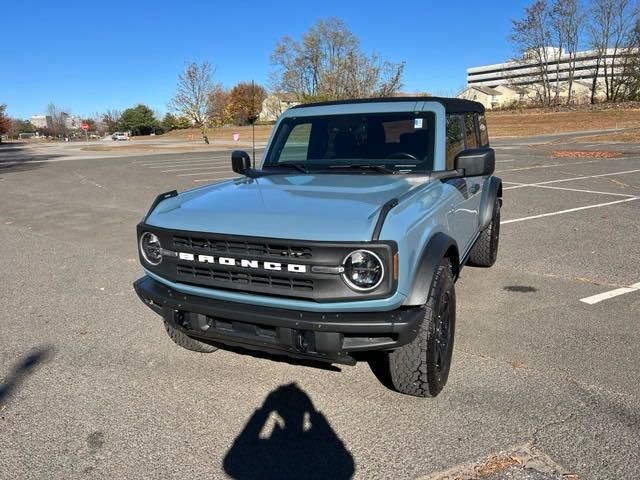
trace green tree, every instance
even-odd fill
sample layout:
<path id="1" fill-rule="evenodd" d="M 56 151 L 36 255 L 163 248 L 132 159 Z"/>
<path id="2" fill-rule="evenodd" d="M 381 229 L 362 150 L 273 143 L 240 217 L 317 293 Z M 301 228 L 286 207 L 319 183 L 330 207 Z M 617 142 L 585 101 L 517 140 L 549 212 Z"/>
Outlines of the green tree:
<path id="1" fill-rule="evenodd" d="M 176 117 L 175 128 L 178 129 L 185 129 L 192 128 L 193 124 L 191 120 L 187 117 L 181 115 L 181 116 Z"/>
<path id="2" fill-rule="evenodd" d="M 177 128 L 177 120 L 176 116 L 170 113 L 166 113 L 161 123 L 161 128 L 162 128 L 164 132 L 168 132 Z"/>
<path id="3" fill-rule="evenodd" d="M 134 135 L 148 135 L 159 128 L 159 123 L 151 109 L 147 106 L 143 104 L 140 104 L 135 107 L 127 109 L 123 111 L 119 121 L 119 129 L 129 131 Z"/>
<path id="4" fill-rule="evenodd" d="M 11 128 L 9 133 L 11 137 L 16 138 L 22 133 L 35 133 L 36 131 L 35 127 L 27 120 L 13 119 L 12 122 Z"/>

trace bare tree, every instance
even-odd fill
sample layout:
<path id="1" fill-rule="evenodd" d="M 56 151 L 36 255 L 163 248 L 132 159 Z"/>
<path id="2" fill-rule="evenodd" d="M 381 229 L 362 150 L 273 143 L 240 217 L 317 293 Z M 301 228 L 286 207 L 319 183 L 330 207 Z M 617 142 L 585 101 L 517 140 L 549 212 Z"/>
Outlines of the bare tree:
<path id="1" fill-rule="evenodd" d="M 628 61 L 626 67 L 626 95 L 628 100 L 640 100 L 640 9 L 635 12 L 636 19 L 634 20 L 635 25 L 630 36 Z"/>
<path id="2" fill-rule="evenodd" d="M 591 100 L 594 104 L 598 86 L 598 79 L 601 75 L 604 81 L 606 101 L 617 101 L 624 92 L 624 87 L 626 83 L 624 72 L 630 61 L 630 43 L 633 38 L 633 30 L 635 26 L 634 3 L 630 0 L 592 0 L 589 16 L 591 20 L 588 27 L 590 47 L 596 52 L 597 57 L 592 86 Z"/>
<path id="3" fill-rule="evenodd" d="M 105 130 L 109 133 L 113 133 L 118 130 L 118 126 L 121 116 L 121 111 L 113 109 L 109 109 L 104 112 L 101 116 L 101 122 L 104 126 Z"/>
<path id="4" fill-rule="evenodd" d="M 209 97 L 213 89 L 212 79 L 213 70 L 210 64 L 206 61 L 200 64 L 193 62 L 187 65 L 184 71 L 178 76 L 177 91 L 169 105 L 173 110 L 189 118 L 197 128 L 200 128 L 204 142 L 209 143 L 207 132 L 209 125 Z"/>
<path id="5" fill-rule="evenodd" d="M 67 137 L 68 131 L 67 120 L 69 117 L 70 111 L 64 111 L 59 107 L 53 103 L 49 103 L 47 107 L 47 114 L 51 119 L 51 132 L 55 135 L 59 137 Z"/>
<path id="6" fill-rule="evenodd" d="M 565 49 L 568 57 L 567 92 L 566 104 L 570 104 L 572 100 L 572 92 L 576 66 L 576 59 L 579 46 L 581 33 L 583 29 L 585 16 L 579 0 L 555 0 L 551 7 L 551 12 L 552 24 L 559 42 L 559 47 Z M 557 70 L 557 80 L 559 80 L 559 70 Z"/>
<path id="7" fill-rule="evenodd" d="M 286 35 L 278 42 L 270 60 L 276 69 L 273 73 L 273 86 L 275 91 L 297 95 L 298 101 L 323 100 L 391 95 L 400 89 L 404 64 L 380 60 L 377 55 L 367 55 L 361 51 L 358 40 L 341 19 L 330 18 L 326 20 L 320 20 L 304 34 L 299 43 Z"/>
<path id="8" fill-rule="evenodd" d="M 12 125 L 12 121 L 6 114 L 6 104 L 0 104 L 0 144 L 2 141 L 2 136 L 10 131 Z"/>
<path id="9" fill-rule="evenodd" d="M 558 61 L 561 53 L 560 49 L 550 48 L 553 43 L 551 13 L 547 0 L 535 0 L 531 6 L 525 8 L 525 13 L 522 19 L 513 21 L 511 37 L 517 48 L 521 59 L 519 61 L 524 65 L 530 65 L 533 71 L 531 77 L 532 85 L 538 103 L 545 106 L 550 105 L 554 97 L 550 76 L 550 64 Z M 556 86 L 556 96 L 558 92 L 558 86 Z"/>

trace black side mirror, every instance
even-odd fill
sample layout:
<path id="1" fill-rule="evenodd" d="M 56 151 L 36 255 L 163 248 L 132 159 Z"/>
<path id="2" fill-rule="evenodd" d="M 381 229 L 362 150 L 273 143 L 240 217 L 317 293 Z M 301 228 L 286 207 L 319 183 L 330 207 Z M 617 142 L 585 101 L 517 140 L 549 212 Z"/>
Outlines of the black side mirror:
<path id="1" fill-rule="evenodd" d="M 461 171 L 464 177 L 482 176 L 494 174 L 495 168 L 495 151 L 491 148 L 482 148 L 478 149 L 472 149 L 466 150 L 457 155 L 454 162 L 454 168 L 459 171 Z"/>
<path id="2" fill-rule="evenodd" d="M 236 150 L 231 153 L 232 170 L 239 174 L 245 174 L 247 170 L 249 170 L 251 166 L 251 159 L 248 153 L 244 151 Z"/>

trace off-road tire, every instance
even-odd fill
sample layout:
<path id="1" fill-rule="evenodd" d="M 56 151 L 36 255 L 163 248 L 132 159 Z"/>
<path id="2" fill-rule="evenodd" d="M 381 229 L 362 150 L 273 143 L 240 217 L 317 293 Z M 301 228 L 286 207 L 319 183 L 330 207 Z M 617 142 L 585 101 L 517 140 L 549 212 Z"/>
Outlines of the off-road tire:
<path id="1" fill-rule="evenodd" d="M 492 220 L 486 229 L 482 231 L 471 250 L 468 262 L 468 265 L 476 267 L 492 267 L 496 261 L 497 257 L 499 243 L 500 223 L 500 201 L 496 196 L 494 207 Z"/>
<path id="2" fill-rule="evenodd" d="M 439 265 L 432 280 L 431 291 L 426 306 L 425 316 L 416 337 L 412 342 L 386 354 L 372 369 L 381 379 L 380 368 L 388 369 L 384 376 L 389 387 L 401 393 L 421 397 L 435 397 L 440 393 L 447 381 L 452 357 L 455 328 L 455 290 L 452 270 L 449 260 L 444 258 Z M 447 337 L 446 345 L 439 349 L 443 334 Z"/>
<path id="3" fill-rule="evenodd" d="M 188 350 L 201 353 L 212 353 L 219 349 L 218 348 L 190 337 L 181 331 L 172 326 L 165 319 L 164 323 L 167 334 L 177 345 Z"/>

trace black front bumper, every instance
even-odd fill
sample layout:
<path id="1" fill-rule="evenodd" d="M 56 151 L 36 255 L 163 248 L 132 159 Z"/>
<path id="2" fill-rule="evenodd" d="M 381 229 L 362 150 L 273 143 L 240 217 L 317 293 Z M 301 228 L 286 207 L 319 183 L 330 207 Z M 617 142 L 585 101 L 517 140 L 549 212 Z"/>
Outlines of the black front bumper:
<path id="1" fill-rule="evenodd" d="M 218 300 L 181 293 L 145 275 L 134 283 L 135 291 L 143 302 L 172 325 L 189 335 L 223 346 L 240 347 L 275 354 L 284 354 L 296 358 L 320 360 L 334 363 L 355 364 L 352 353 L 375 350 L 390 350 L 411 342 L 415 337 L 424 316 L 424 308 L 419 307 L 382 312 L 321 313 L 266 307 Z"/>

